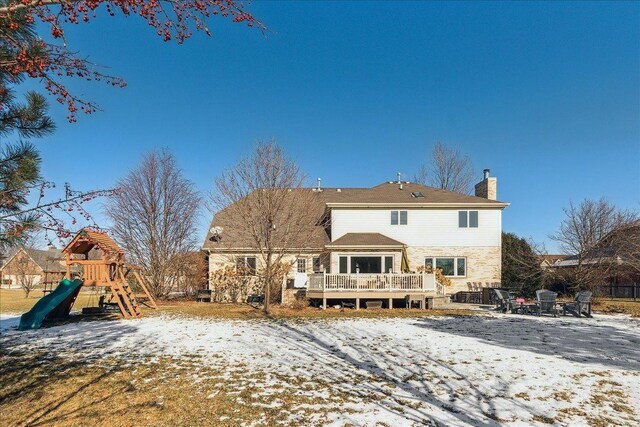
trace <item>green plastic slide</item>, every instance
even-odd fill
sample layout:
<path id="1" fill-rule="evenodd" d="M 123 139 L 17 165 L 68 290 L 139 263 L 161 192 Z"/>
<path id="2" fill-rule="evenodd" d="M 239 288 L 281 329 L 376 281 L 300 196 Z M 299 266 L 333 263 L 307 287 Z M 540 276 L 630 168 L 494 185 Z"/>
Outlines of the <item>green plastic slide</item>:
<path id="1" fill-rule="evenodd" d="M 73 302 L 82 284 L 82 280 L 71 280 L 63 279 L 56 288 L 49 294 L 41 298 L 30 311 L 22 315 L 20 321 L 19 330 L 39 329 L 44 319 L 49 315 L 53 313 L 58 317 L 69 314 Z"/>

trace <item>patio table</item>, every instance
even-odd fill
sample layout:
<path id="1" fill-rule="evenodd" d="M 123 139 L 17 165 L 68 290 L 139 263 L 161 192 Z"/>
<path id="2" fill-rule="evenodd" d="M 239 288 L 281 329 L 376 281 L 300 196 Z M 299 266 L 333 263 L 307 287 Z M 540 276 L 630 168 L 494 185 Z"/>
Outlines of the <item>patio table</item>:
<path id="1" fill-rule="evenodd" d="M 538 308 L 537 304 L 529 304 L 521 303 L 519 304 L 514 306 L 512 310 L 513 315 L 514 314 L 533 314 L 537 313 Z"/>

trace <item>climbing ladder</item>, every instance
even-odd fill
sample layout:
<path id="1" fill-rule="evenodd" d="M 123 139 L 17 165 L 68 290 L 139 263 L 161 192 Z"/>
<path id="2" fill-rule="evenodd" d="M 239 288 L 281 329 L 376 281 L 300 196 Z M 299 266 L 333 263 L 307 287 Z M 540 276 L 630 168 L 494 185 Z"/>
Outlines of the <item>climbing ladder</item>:
<path id="1" fill-rule="evenodd" d="M 142 313 L 134 293 L 128 283 L 124 282 L 112 282 L 111 287 L 112 300 L 115 300 L 119 308 L 121 313 L 125 318 L 132 317 L 139 317 Z"/>

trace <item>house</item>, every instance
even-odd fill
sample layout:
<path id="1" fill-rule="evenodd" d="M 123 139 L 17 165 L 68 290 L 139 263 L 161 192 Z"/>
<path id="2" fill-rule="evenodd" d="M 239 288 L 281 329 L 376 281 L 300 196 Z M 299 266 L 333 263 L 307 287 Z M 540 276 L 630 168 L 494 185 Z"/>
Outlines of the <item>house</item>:
<path id="1" fill-rule="evenodd" d="M 540 263 L 540 267 L 543 269 L 547 269 L 552 267 L 556 264 L 560 262 L 569 255 L 563 254 L 547 254 L 545 255 L 539 255 L 538 259 Z"/>
<path id="2" fill-rule="evenodd" d="M 610 287 L 621 286 L 635 286 L 640 283 L 640 221 L 634 221 L 621 225 L 608 233 L 591 247 L 582 253 L 566 256 L 552 265 L 558 278 L 569 278 L 574 281 L 578 278 L 583 286 L 606 286 Z M 636 297 L 635 292 L 631 297 Z"/>
<path id="3" fill-rule="evenodd" d="M 10 288 L 14 287 L 18 288 L 22 286 L 22 283 L 27 283 L 31 286 L 41 286 L 57 284 L 66 272 L 64 258 L 60 250 L 53 248 L 47 250 L 43 250 L 27 248 L 19 248 L 9 257 L 1 268 L 2 278 L 2 286 Z"/>
<path id="4" fill-rule="evenodd" d="M 404 299 L 408 293 L 446 294 L 499 284 L 501 276 L 501 251 L 502 211 L 508 204 L 497 200 L 497 177 L 490 177 L 488 168 L 481 182 L 475 186 L 475 196 L 452 192 L 403 181 L 386 182 L 371 188 L 320 188 L 291 190 L 313 192 L 313 206 L 308 211 L 309 232 L 303 244 L 297 244 L 290 250 L 286 259 L 293 267 L 296 282 L 305 286 L 308 297 L 329 300 L 381 298 L 393 305 L 395 299 Z M 214 216 L 203 247 L 209 255 L 209 272 L 215 271 L 233 264 L 247 268 L 253 275 L 261 266 L 261 257 L 246 238 L 239 238 L 240 233 L 229 226 L 230 221 L 224 210 Z M 439 268 L 452 283 L 445 291 L 431 274 L 421 272 L 425 266 L 428 271 Z M 302 276 L 309 275 L 308 281 Z"/>

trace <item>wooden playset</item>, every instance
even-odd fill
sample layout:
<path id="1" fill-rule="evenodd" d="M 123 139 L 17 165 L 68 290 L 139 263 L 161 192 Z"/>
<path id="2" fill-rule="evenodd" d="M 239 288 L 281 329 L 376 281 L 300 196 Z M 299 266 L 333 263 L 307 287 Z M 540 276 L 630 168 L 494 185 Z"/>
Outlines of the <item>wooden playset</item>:
<path id="1" fill-rule="evenodd" d="M 105 288 L 106 292 L 100 298 L 99 307 L 88 307 L 83 309 L 83 314 L 95 314 L 117 309 L 125 318 L 142 316 L 139 304 L 144 304 L 152 308 L 157 308 L 155 301 L 149 292 L 137 267 L 126 263 L 123 249 L 104 232 L 87 229 L 83 229 L 75 236 L 63 250 L 66 260 L 66 276 L 67 280 L 80 279 L 83 287 Z M 132 283 L 137 287 L 138 293 L 134 293 L 128 279 L 131 275 Z"/>

